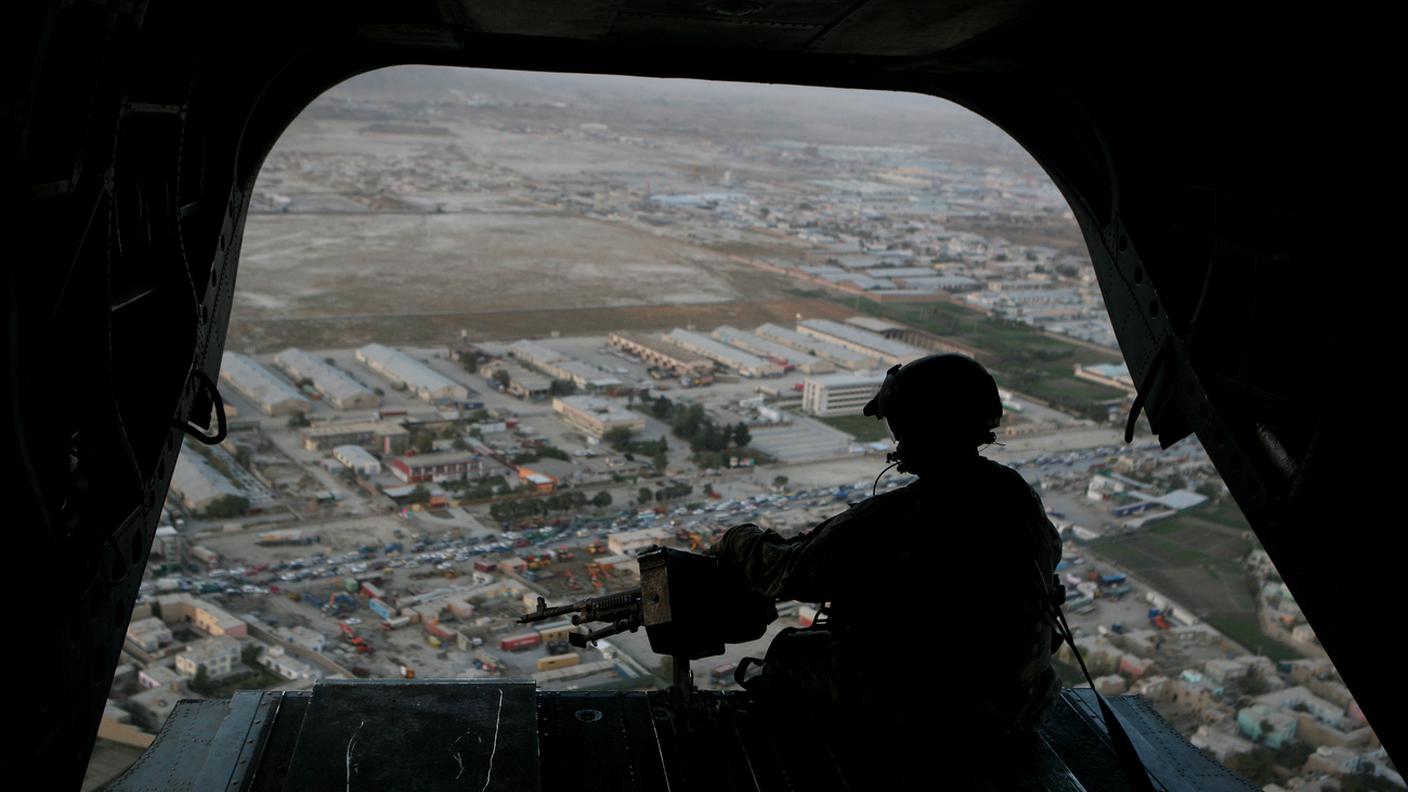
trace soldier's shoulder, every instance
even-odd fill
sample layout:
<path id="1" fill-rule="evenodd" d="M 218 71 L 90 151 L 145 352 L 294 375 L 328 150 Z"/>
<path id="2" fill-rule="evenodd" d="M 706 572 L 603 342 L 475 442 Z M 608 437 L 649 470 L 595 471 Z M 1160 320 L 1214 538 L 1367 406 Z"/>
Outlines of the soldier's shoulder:
<path id="1" fill-rule="evenodd" d="M 1028 491 L 1032 491 L 1032 486 L 1022 475 L 1019 471 L 1009 466 L 984 457 L 979 457 L 980 468 L 987 478 L 1001 486 Z"/>
<path id="2" fill-rule="evenodd" d="M 850 509 L 842 514 L 848 516 L 861 516 L 881 512 L 904 509 L 912 509 L 915 502 L 915 493 L 910 485 L 893 490 L 867 498 L 851 505 Z"/>

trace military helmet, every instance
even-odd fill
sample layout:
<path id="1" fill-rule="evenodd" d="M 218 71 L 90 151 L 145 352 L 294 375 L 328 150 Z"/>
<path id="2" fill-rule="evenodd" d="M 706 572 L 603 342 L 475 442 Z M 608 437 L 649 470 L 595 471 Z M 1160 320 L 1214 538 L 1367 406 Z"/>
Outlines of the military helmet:
<path id="1" fill-rule="evenodd" d="M 999 424 L 1003 411 L 995 380 L 981 364 L 969 357 L 957 354 L 935 354 L 890 369 L 878 393 L 864 408 L 864 414 L 887 420 L 897 440 L 955 439 L 964 442 L 971 439 L 973 445 L 994 441 L 992 431 Z"/>

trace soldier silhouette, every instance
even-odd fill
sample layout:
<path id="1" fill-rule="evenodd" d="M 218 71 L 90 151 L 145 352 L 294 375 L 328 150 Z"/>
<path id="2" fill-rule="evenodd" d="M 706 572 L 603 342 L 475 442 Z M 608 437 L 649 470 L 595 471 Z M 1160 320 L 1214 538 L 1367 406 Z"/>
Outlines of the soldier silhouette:
<path id="1" fill-rule="evenodd" d="M 1035 492 L 1016 471 L 980 456 L 978 447 L 992 443 L 1003 411 L 994 379 L 978 362 L 961 355 L 941 353 L 890 369 L 877 396 L 864 409 L 864 414 L 885 420 L 898 445 L 889 460 L 918 478 L 908 486 L 865 500 L 791 540 L 748 523 L 732 528 L 710 549 L 727 565 L 735 566 L 751 590 L 776 598 L 826 604 L 823 627 L 783 631 L 770 646 L 760 675 L 743 683 L 764 705 L 816 723 L 819 719 L 848 742 L 867 768 L 883 763 L 911 780 L 907 785 L 933 788 L 933 752 L 946 749 L 975 761 L 1009 759 L 1032 745 L 1032 737 L 1060 690 L 1049 660 L 1056 644 L 1048 603 L 1064 597 L 1053 576 L 1061 553 L 1060 540 Z"/>

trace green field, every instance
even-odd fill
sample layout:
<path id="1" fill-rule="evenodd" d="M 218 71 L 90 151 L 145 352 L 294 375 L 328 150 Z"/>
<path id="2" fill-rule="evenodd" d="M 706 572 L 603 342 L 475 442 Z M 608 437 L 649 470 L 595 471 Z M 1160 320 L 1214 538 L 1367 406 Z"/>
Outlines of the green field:
<path id="1" fill-rule="evenodd" d="M 865 300 L 837 300 L 861 313 L 905 324 L 937 335 L 972 350 L 979 360 L 992 370 L 1000 384 L 1084 416 L 1103 421 L 1106 409 L 1100 403 L 1124 398 L 1123 391 L 1075 378 L 1073 366 L 1123 362 L 1115 351 L 1102 351 L 1052 337 L 1028 325 L 990 317 L 956 303 L 883 304 Z"/>
<path id="2" fill-rule="evenodd" d="M 851 435 L 861 442 L 869 442 L 892 439 L 886 423 L 875 418 L 861 415 L 847 416 L 821 417 L 816 419 L 839 430 Z"/>
<path id="3" fill-rule="evenodd" d="M 1092 552 L 1120 566 L 1194 612 L 1222 633 L 1247 648 L 1276 660 L 1300 658 L 1299 652 L 1263 634 L 1258 623 L 1254 582 L 1242 565 L 1242 559 L 1258 545 L 1245 533 L 1250 529 L 1230 498 L 1204 506 L 1131 535 L 1090 542 Z"/>

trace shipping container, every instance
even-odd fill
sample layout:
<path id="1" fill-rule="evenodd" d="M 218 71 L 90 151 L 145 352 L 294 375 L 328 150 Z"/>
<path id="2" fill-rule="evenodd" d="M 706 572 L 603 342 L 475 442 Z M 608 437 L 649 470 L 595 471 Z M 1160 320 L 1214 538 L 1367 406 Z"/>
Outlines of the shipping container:
<path id="1" fill-rule="evenodd" d="M 546 671 L 570 667 L 578 665 L 581 659 L 580 655 L 575 653 L 548 656 L 538 659 L 537 664 L 537 671 Z"/>
<path id="2" fill-rule="evenodd" d="M 536 632 L 502 638 L 500 645 L 502 651 L 519 651 L 536 647 L 542 643 L 542 637 Z"/>
<path id="3" fill-rule="evenodd" d="M 549 625 L 537 628 L 537 633 L 541 636 L 542 640 L 547 642 L 558 641 L 567 641 L 569 635 L 575 632 L 575 628 L 569 624 L 558 624 L 556 625 Z"/>
<path id="4" fill-rule="evenodd" d="M 493 562 L 484 560 L 477 560 L 473 562 L 472 568 L 476 571 L 481 572 L 493 572 L 498 569 L 498 565 Z"/>
<path id="5" fill-rule="evenodd" d="M 396 617 L 392 608 L 380 599 L 373 598 L 368 601 L 368 606 L 372 611 L 385 620 L 390 620 Z"/>

